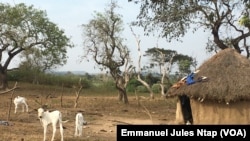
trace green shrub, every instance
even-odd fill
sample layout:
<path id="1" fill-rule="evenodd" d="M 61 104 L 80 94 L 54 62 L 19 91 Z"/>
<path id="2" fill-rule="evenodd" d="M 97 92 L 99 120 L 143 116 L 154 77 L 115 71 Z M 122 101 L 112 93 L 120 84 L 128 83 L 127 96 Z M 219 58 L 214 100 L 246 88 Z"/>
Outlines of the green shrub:
<path id="1" fill-rule="evenodd" d="M 145 86 L 141 85 L 142 86 L 139 86 L 135 89 L 137 89 L 137 92 L 142 92 L 143 93 L 148 92 L 147 88 Z"/>
<path id="2" fill-rule="evenodd" d="M 153 84 L 152 89 L 153 92 L 156 93 L 160 93 L 161 89 L 160 84 Z"/>
<path id="3" fill-rule="evenodd" d="M 127 92 L 134 92 L 135 91 L 137 87 L 142 85 L 141 82 L 140 82 L 136 79 L 131 79 L 128 84 L 126 90 L 127 88 Z"/>

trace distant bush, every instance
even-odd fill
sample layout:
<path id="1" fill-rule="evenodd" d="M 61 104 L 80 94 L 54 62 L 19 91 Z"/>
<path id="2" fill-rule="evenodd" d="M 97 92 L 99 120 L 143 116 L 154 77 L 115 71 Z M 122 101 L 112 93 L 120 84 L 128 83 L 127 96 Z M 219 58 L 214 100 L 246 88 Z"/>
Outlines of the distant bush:
<path id="1" fill-rule="evenodd" d="M 160 93 L 161 89 L 160 84 L 153 84 L 152 89 L 153 92 L 156 93 Z"/>
<path id="2" fill-rule="evenodd" d="M 127 88 L 127 92 L 134 92 L 138 86 L 142 86 L 141 82 L 140 82 L 136 79 L 131 79 L 128 84 L 126 90 Z"/>
<path id="3" fill-rule="evenodd" d="M 136 89 L 138 93 L 139 92 L 143 93 L 148 92 L 147 88 L 146 87 L 141 85 L 142 86 L 138 86 Z"/>
<path id="4" fill-rule="evenodd" d="M 95 91 L 106 92 L 110 92 L 116 90 L 115 83 L 113 80 L 101 81 L 95 80 L 93 83 L 93 87 L 97 90 Z"/>
<path id="5" fill-rule="evenodd" d="M 90 80 L 85 77 L 80 75 L 68 74 L 64 75 L 60 75 L 48 73 L 37 73 L 26 71 L 13 71 L 8 73 L 8 80 L 11 81 L 16 81 L 27 82 L 33 84 L 52 85 L 58 86 L 62 86 L 63 85 L 65 87 L 71 88 L 75 85 L 79 85 L 78 84 L 81 77 L 81 84 L 83 87 L 84 88 L 90 88 L 91 86 L 91 80 Z"/>

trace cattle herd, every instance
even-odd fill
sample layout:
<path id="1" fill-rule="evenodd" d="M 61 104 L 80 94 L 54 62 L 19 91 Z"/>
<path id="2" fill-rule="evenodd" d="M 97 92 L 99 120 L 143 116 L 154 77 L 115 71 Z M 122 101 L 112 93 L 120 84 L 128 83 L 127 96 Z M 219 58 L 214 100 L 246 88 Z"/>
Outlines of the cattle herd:
<path id="1" fill-rule="evenodd" d="M 43 108 L 36 109 L 37 113 L 38 111 L 38 117 L 44 129 L 44 141 L 46 140 L 47 128 L 48 125 L 52 124 L 52 129 L 53 127 L 52 133 L 53 131 L 51 141 L 53 141 L 55 136 L 56 130 L 56 125 L 59 124 L 61 137 L 61 141 L 63 141 L 64 140 L 63 135 L 63 123 L 68 122 L 62 120 L 62 114 L 59 110 L 51 111 L 51 112 Z M 86 125 L 87 123 L 84 119 L 83 114 L 80 112 L 78 112 L 75 117 L 75 136 L 82 136 L 82 131 L 83 125 Z M 15 109 L 14 113 L 16 114 L 17 112 L 18 106 L 22 106 L 22 112 L 25 112 L 25 107 L 27 113 L 29 111 L 28 107 L 27 100 L 25 97 L 17 96 L 13 101 L 15 105 Z"/>

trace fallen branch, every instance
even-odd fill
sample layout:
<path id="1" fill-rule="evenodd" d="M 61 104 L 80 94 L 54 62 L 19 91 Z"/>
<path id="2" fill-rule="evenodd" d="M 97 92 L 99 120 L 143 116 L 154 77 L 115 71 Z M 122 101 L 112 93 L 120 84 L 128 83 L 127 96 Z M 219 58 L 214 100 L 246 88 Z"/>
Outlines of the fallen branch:
<path id="1" fill-rule="evenodd" d="M 144 98 L 142 97 L 138 97 L 138 96 L 135 90 L 135 94 L 137 101 L 138 105 L 143 107 L 144 109 L 144 111 L 142 112 L 144 112 L 149 116 L 151 121 L 153 122 L 152 115 L 151 115 L 149 110 L 147 109 L 145 105 L 143 105 L 140 101 L 141 98 Z"/>
<path id="2" fill-rule="evenodd" d="M 109 121 L 121 123 L 129 125 L 131 125 L 133 124 L 121 121 L 115 120 L 107 120 Z"/>
<path id="3" fill-rule="evenodd" d="M 0 94 L 1 96 L 1 94 L 5 94 L 14 90 L 20 87 L 17 87 L 17 82 L 16 82 L 13 88 L 9 89 L 5 91 L 1 91 Z"/>
<path id="4" fill-rule="evenodd" d="M 104 115 L 100 113 L 91 113 L 85 112 L 85 114 L 89 115 L 93 115 L 102 116 Z"/>
<path id="5" fill-rule="evenodd" d="M 152 116 L 150 113 L 150 112 L 146 107 L 145 105 L 141 104 L 141 105 L 144 109 L 145 111 L 144 112 L 149 116 L 151 121 L 153 121 Z"/>

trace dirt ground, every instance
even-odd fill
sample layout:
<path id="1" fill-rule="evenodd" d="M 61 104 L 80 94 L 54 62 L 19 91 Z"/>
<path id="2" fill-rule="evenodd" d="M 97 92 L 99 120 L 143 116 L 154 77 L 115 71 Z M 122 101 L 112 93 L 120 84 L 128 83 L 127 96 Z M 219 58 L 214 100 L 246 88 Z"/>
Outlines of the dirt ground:
<path id="1" fill-rule="evenodd" d="M 43 139 L 43 129 L 37 117 L 37 113 L 34 109 L 39 108 L 40 104 L 47 104 L 50 110 L 57 109 L 61 111 L 63 115 L 63 120 L 70 120 L 64 124 L 64 141 L 116 141 L 116 126 L 119 124 L 152 124 L 156 125 L 161 124 L 172 124 L 175 117 L 175 99 L 170 99 L 156 98 L 152 100 L 146 97 L 142 97 L 138 98 L 134 96 L 129 96 L 129 104 L 126 105 L 118 101 L 117 97 L 87 96 L 80 96 L 77 108 L 74 108 L 75 98 L 74 96 L 63 96 L 61 104 L 61 97 L 55 97 L 51 96 L 47 99 L 33 94 L 26 94 L 29 106 L 29 113 L 19 111 L 17 114 L 14 114 L 14 105 L 10 95 L 0 95 L 1 100 L 0 105 L 0 121 L 8 121 L 8 116 L 10 125 L 8 126 L 0 125 L 0 141 L 35 141 Z M 80 110 L 81 110 L 88 124 L 83 127 L 83 137 L 74 137 L 75 127 L 75 114 Z M 52 129 L 51 124 L 48 128 L 47 137 L 48 141 L 51 139 Z M 55 140 L 59 141 L 60 139 L 59 129 L 57 128 Z M 20 92 L 18 95 L 22 95 Z M 12 106 L 10 107 L 10 101 Z"/>

